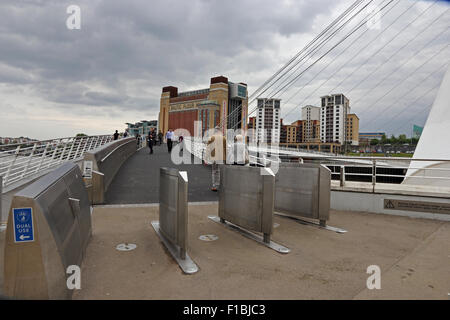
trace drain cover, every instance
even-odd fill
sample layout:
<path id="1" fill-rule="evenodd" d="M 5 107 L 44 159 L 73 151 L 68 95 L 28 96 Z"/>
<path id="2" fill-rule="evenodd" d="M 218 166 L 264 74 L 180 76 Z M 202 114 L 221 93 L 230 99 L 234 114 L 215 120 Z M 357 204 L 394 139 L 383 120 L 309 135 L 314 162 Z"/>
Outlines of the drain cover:
<path id="1" fill-rule="evenodd" d="M 201 235 L 199 238 L 200 240 L 205 241 L 214 241 L 218 239 L 218 236 L 210 234 L 208 235 Z"/>
<path id="2" fill-rule="evenodd" d="M 118 245 L 117 244 L 116 249 L 119 251 L 129 251 L 133 250 L 138 246 L 135 244 L 127 243 L 123 243 Z"/>

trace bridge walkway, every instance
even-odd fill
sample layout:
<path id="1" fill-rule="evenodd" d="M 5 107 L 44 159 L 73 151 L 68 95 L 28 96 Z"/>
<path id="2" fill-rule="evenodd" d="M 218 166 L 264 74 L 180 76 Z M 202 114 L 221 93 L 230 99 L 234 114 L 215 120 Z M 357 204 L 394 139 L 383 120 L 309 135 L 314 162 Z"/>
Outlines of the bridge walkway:
<path id="1" fill-rule="evenodd" d="M 159 173 L 160 167 L 167 167 L 176 168 L 181 171 L 187 171 L 189 180 L 188 201 L 193 202 L 214 201 L 218 201 L 218 194 L 210 190 L 211 178 L 211 168 L 201 164 L 193 164 L 193 160 L 188 164 L 175 165 L 171 160 L 166 143 L 159 146 L 154 146 L 154 153 L 150 155 L 148 147 L 142 149 L 137 152 L 126 161 L 114 178 L 105 195 L 105 204 L 134 204 L 155 203 L 159 203 Z"/>

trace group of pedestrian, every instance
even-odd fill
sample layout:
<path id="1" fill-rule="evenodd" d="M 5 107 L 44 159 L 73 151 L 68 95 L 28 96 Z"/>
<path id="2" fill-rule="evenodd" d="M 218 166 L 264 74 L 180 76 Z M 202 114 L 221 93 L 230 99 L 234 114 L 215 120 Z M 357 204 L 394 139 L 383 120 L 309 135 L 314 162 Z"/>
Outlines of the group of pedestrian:
<path id="1" fill-rule="evenodd" d="M 206 164 L 211 164 L 212 182 L 211 191 L 217 192 L 220 185 L 220 175 L 219 164 L 228 164 L 244 166 L 249 164 L 249 154 L 243 136 L 239 134 L 234 137 L 234 141 L 229 145 L 225 136 L 220 131 L 218 127 L 216 127 L 215 132 L 208 140 L 204 158 Z"/>
<path id="2" fill-rule="evenodd" d="M 215 134 L 210 137 L 207 144 L 207 149 L 211 149 L 209 154 L 205 157 L 205 163 L 211 165 L 212 175 L 212 184 L 211 191 L 217 191 L 220 184 L 219 164 L 227 163 L 227 142 L 225 137 L 220 132 L 217 126 Z M 232 163 L 236 165 L 248 165 L 249 161 L 248 156 L 248 152 L 246 149 L 244 140 L 242 136 L 240 134 L 234 138 L 234 145 L 232 150 L 230 150 L 232 154 L 234 154 L 236 158 Z M 157 144 L 161 145 L 163 141 L 163 134 L 160 130 L 158 135 L 153 127 L 149 132 L 147 138 L 147 143 L 150 150 L 148 154 L 153 154 L 153 146 Z M 175 139 L 175 135 L 171 128 L 169 129 L 164 136 L 167 144 L 168 152 L 171 153 L 173 147 L 173 143 Z M 136 132 L 136 138 L 139 148 L 142 142 L 142 137 Z M 177 142 L 181 144 L 181 150 L 183 150 L 183 136 L 180 135 Z M 119 134 L 117 129 L 114 134 L 114 140 L 118 140 Z M 125 131 L 123 137 L 127 137 L 128 133 Z"/>

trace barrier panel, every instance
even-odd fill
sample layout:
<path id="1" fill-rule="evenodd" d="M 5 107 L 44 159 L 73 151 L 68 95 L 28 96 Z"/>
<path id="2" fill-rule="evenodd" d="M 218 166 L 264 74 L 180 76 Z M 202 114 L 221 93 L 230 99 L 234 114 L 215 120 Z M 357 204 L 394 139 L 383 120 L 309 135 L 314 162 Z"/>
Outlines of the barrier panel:
<path id="1" fill-rule="evenodd" d="M 102 204 L 104 201 L 104 195 L 113 179 L 123 164 L 130 156 L 136 152 L 137 148 L 137 143 L 136 138 L 131 137 L 113 141 L 91 151 L 85 153 L 83 164 L 84 179 L 87 187 L 90 192 L 89 197 L 93 204 Z"/>
<path id="2" fill-rule="evenodd" d="M 3 226 L 3 225 L 6 221 L 6 220 L 3 216 L 2 204 L 3 192 L 3 178 L 4 177 L 0 176 L 0 231 Z"/>
<path id="3" fill-rule="evenodd" d="M 278 171 L 275 180 L 275 202 L 274 209 L 277 214 L 281 214 L 296 218 L 302 217 L 306 218 L 319 220 L 319 226 L 339 232 L 345 232 L 345 230 L 326 226 L 326 221 L 329 220 L 330 214 L 331 172 L 326 166 L 318 164 L 284 163 L 280 163 Z"/>
<path id="4" fill-rule="evenodd" d="M 289 252 L 289 249 L 277 244 L 270 240 L 273 229 L 274 194 L 275 190 L 275 176 L 269 168 L 261 168 L 246 166 L 242 166 L 220 165 L 219 212 L 218 217 L 209 216 L 209 218 L 224 225 L 237 227 L 240 233 L 257 241 L 273 249 L 283 253 Z M 262 238 L 255 234 L 248 231 L 258 232 L 263 234 Z"/>
<path id="5" fill-rule="evenodd" d="M 11 204 L 6 231 L 4 261 L 4 294 L 9 297 L 24 299 L 70 299 L 72 292 L 67 286 L 66 271 L 69 266 L 80 266 L 85 255 L 86 248 L 91 235 L 91 217 L 90 206 L 86 189 L 82 179 L 82 174 L 77 164 L 68 162 L 41 178 L 24 189 L 15 194 Z"/>
<path id="6" fill-rule="evenodd" d="M 183 271 L 188 274 L 197 272 L 198 268 L 187 253 L 188 241 L 187 243 L 188 227 L 188 181 L 187 172 L 184 171 L 180 172 L 176 169 L 170 168 L 160 168 L 159 213 L 159 221 L 153 221 L 152 225 L 169 251 L 178 263 Z"/>

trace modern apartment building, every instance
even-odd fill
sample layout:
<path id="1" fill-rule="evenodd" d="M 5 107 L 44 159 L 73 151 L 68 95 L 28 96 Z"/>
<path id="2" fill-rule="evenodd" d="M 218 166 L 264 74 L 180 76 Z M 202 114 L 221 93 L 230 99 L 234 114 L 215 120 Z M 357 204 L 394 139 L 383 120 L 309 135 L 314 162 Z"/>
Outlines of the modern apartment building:
<path id="1" fill-rule="evenodd" d="M 317 134 L 320 126 L 320 107 L 308 105 L 302 108 L 303 132 L 303 142 L 320 142 L 320 135 Z"/>
<path id="2" fill-rule="evenodd" d="M 346 141 L 350 144 L 354 146 L 358 146 L 359 144 L 359 119 L 357 115 L 355 114 L 348 114 L 347 116 L 346 129 Z"/>
<path id="3" fill-rule="evenodd" d="M 321 97 L 320 120 L 320 140 L 324 143 L 335 143 L 344 144 L 346 139 L 346 126 L 347 116 L 350 112 L 349 99 L 342 94 L 333 94 L 331 95 Z"/>
<path id="4" fill-rule="evenodd" d="M 296 121 L 293 123 L 289 125 L 284 125 L 282 119 L 281 120 L 280 140 L 280 144 L 292 145 L 296 145 L 303 142 L 303 123 L 305 123 L 301 120 Z"/>
<path id="5" fill-rule="evenodd" d="M 270 144 L 279 144 L 280 140 L 280 131 L 281 127 L 280 114 L 280 99 L 274 99 L 258 98 L 257 101 L 256 132 L 256 136 L 257 142 L 264 142 Z"/>

